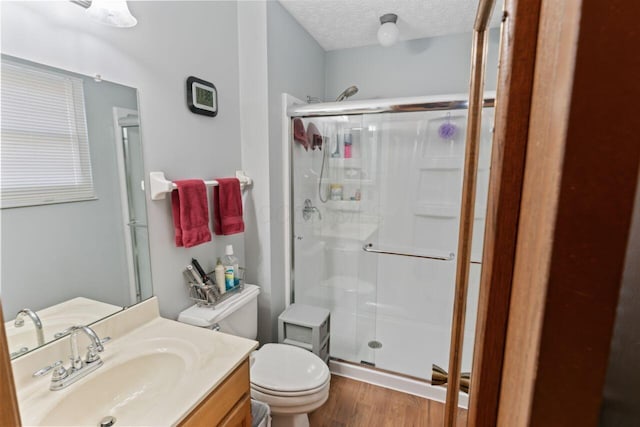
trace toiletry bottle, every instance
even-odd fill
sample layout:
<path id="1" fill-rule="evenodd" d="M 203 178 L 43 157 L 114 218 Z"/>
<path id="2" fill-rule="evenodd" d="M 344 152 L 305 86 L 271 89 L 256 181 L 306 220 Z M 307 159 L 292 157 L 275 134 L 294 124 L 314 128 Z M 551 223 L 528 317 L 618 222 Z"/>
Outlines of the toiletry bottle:
<path id="1" fill-rule="evenodd" d="M 352 134 L 348 133 L 344 135 L 344 157 L 345 159 L 352 158 Z"/>
<path id="2" fill-rule="evenodd" d="M 225 274 L 225 282 L 226 290 L 232 289 L 235 285 L 235 278 L 236 278 L 239 265 L 238 264 L 238 259 L 234 256 L 233 249 L 232 245 L 227 245 L 225 249 L 225 257 L 223 258 L 223 262 Z"/>
<path id="3" fill-rule="evenodd" d="M 220 291 L 220 294 L 224 294 L 226 292 L 225 277 L 225 269 L 220 258 L 219 259 L 218 257 L 217 262 L 215 269 L 215 276 L 216 284 Z"/>
<path id="4" fill-rule="evenodd" d="M 340 158 L 341 154 L 340 153 L 340 135 L 337 135 L 336 138 L 336 143 L 334 151 L 331 153 L 331 157 L 334 158 Z"/>
<path id="5" fill-rule="evenodd" d="M 331 184 L 330 187 L 330 200 L 334 201 L 338 201 L 342 200 L 343 194 L 343 186 L 340 184 Z"/>

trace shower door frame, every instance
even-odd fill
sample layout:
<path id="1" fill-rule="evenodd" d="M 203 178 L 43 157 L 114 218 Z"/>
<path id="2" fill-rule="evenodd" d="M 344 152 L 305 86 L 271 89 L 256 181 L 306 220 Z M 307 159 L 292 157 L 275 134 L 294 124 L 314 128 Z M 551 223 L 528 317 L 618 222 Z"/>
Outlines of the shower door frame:
<path id="1" fill-rule="evenodd" d="M 292 221 L 295 216 L 293 198 L 293 147 L 291 143 L 293 132 L 293 118 L 333 117 L 338 116 L 365 116 L 371 114 L 423 112 L 468 110 L 469 104 L 467 95 L 461 94 L 396 98 L 341 102 L 331 102 L 319 104 L 307 104 L 300 100 L 287 94 L 282 94 L 283 114 L 283 150 L 286 167 L 283 177 L 285 200 L 285 210 L 289 216 L 285 220 L 285 254 L 289 253 L 289 257 L 285 256 L 285 300 L 286 307 L 295 300 L 295 240 L 294 227 Z M 487 91 L 482 102 L 482 108 L 495 108 L 495 91 Z M 351 361 L 344 361 L 348 364 L 389 373 L 390 371 Z M 419 379 L 399 373 L 392 373 L 405 379 L 410 383 Z M 421 382 L 430 383 L 420 378 Z"/>

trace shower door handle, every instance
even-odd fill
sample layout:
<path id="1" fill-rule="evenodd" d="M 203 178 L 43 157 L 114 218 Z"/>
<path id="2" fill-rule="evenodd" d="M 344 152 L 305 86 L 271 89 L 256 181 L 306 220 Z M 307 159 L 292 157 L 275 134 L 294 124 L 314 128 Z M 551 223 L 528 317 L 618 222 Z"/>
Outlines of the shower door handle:
<path id="1" fill-rule="evenodd" d="M 361 248 L 366 252 L 372 253 L 393 255 L 411 257 L 426 259 L 446 261 L 451 261 L 455 258 L 455 254 L 452 252 L 448 254 L 448 256 L 425 255 L 409 253 L 401 252 L 390 251 L 386 250 L 374 249 L 372 243 L 367 243 Z"/>

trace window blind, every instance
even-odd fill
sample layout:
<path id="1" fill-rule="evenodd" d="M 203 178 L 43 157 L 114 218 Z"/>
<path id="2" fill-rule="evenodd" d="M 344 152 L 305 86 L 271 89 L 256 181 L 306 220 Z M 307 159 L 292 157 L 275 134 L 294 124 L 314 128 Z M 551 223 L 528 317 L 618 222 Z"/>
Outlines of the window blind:
<path id="1" fill-rule="evenodd" d="M 1 169 L 0 173 L 1 207 L 6 208 L 96 199 L 93 185 L 84 100 L 83 83 L 82 79 L 51 71 L 39 69 L 2 58 L 1 90 L 1 134 L 0 145 Z"/>

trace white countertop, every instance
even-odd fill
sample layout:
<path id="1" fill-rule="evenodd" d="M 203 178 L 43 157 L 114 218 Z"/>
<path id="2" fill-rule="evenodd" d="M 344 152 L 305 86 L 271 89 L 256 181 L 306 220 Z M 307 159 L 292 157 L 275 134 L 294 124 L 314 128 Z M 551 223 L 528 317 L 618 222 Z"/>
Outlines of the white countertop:
<path id="1" fill-rule="evenodd" d="M 153 298 L 95 324 L 93 328 L 100 337 L 110 336 L 112 340 L 105 344 L 105 350 L 100 355 L 105 365 L 68 387 L 58 391 L 49 391 L 50 374 L 37 378 L 31 376 L 32 372 L 56 360 L 66 358 L 69 352 L 68 338 L 62 339 L 19 358 L 12 363 L 23 425 L 97 425 L 104 416 L 110 415 L 117 418 L 116 425 L 175 425 L 185 417 L 238 366 L 245 360 L 258 344 L 254 341 L 188 325 L 158 317 L 157 299 Z M 88 342 L 83 336 L 78 346 L 84 350 Z"/>

